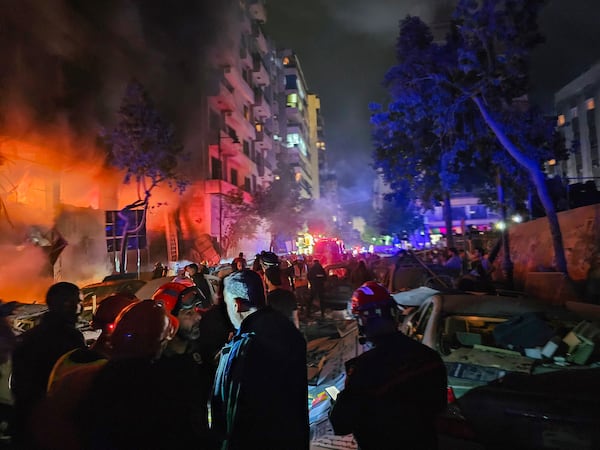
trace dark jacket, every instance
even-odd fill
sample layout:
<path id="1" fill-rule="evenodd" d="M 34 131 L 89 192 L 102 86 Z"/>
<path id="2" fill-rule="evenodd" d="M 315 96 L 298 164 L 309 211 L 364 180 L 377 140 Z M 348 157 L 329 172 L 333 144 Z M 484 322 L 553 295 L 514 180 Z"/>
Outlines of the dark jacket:
<path id="1" fill-rule="evenodd" d="M 223 449 L 264 449 L 307 450 L 309 445 L 308 402 L 306 362 L 306 342 L 302 335 L 288 319 L 268 306 L 246 317 L 232 342 L 224 346 L 216 377 L 211 405 L 213 417 L 213 427 L 224 442 Z"/>
<path id="2" fill-rule="evenodd" d="M 197 286 L 205 298 L 202 302 L 202 308 L 209 308 L 213 304 L 212 295 L 208 282 L 202 273 L 198 272 L 191 276 L 191 278 L 196 286 Z"/>
<path id="3" fill-rule="evenodd" d="M 49 311 L 42 318 L 40 324 L 19 336 L 12 358 L 13 369 L 12 376 L 12 388 L 15 400 L 15 414 L 17 441 L 22 441 L 25 432 L 24 428 L 31 413 L 36 404 L 43 399 L 46 393 L 49 375 L 58 358 L 67 352 L 76 348 L 85 348 L 83 335 L 73 324 L 65 321 L 63 317 Z"/>
<path id="4" fill-rule="evenodd" d="M 330 415 L 330 420 L 336 434 L 346 434 L 353 433 L 361 450 L 422 449 L 432 450 L 438 447 L 434 423 L 436 415 L 445 409 L 447 398 L 446 388 L 447 384 L 445 367 L 438 353 L 398 332 L 386 336 L 379 341 L 375 348 L 362 354 L 346 363 L 347 376 L 345 389 L 339 394 Z"/>
<path id="5" fill-rule="evenodd" d="M 290 291 L 285 289 L 277 288 L 272 290 L 267 293 L 267 304 L 277 311 L 278 311 L 293 322 L 293 312 L 297 310 L 297 303 L 295 295 Z"/>
<path id="6" fill-rule="evenodd" d="M 184 354 L 158 360 L 153 362 L 146 359 L 111 360 L 97 373 L 89 391 L 79 404 L 78 427 L 85 448 L 92 450 L 110 449 L 114 450 L 143 449 L 154 450 L 203 448 L 213 449 L 208 428 L 207 405 L 211 380 L 205 366 L 198 364 Z"/>
<path id="7" fill-rule="evenodd" d="M 325 283 L 327 276 L 326 272 L 323 267 L 320 263 L 314 263 L 308 271 L 307 273 L 307 277 L 313 288 L 319 289 L 323 287 Z"/>

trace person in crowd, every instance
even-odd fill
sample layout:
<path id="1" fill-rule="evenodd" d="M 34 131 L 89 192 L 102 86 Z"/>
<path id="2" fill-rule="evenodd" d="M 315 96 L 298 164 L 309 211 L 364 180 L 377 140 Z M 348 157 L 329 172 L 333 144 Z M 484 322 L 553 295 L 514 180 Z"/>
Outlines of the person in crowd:
<path id="1" fill-rule="evenodd" d="M 191 263 L 185 267 L 186 274 L 194 283 L 199 289 L 203 296 L 202 304 L 201 308 L 209 308 L 213 304 L 212 293 L 208 282 L 204 276 L 204 274 L 199 271 L 199 266 L 195 263 Z"/>
<path id="2" fill-rule="evenodd" d="M 445 268 L 451 276 L 456 277 L 460 276 L 462 269 L 462 260 L 458 252 L 457 248 L 453 247 L 449 247 L 447 253 L 448 257 L 444 264 Z"/>
<path id="3" fill-rule="evenodd" d="M 373 280 L 374 276 L 372 272 L 368 269 L 364 260 L 360 260 L 357 265 L 352 271 L 350 275 L 350 280 L 353 288 L 355 289 L 361 286 L 365 282 Z"/>
<path id="4" fill-rule="evenodd" d="M 49 310 L 42 318 L 40 324 L 27 331 L 18 337 L 12 359 L 13 372 L 12 377 L 12 387 L 15 403 L 15 420 L 14 439 L 17 448 L 31 449 L 27 427 L 30 416 L 35 406 L 45 397 L 47 385 L 50 373 L 57 360 L 64 354 L 72 349 L 85 347 L 84 337 L 76 327 L 78 317 L 82 310 L 82 297 L 79 287 L 69 282 L 59 282 L 51 286 L 47 291 L 45 300 Z"/>
<path id="5" fill-rule="evenodd" d="M 95 377 L 113 353 L 118 356 L 123 349 L 110 343 L 110 338 L 122 316 L 120 313 L 139 301 L 133 294 L 118 293 L 105 298 L 96 309 L 92 321 L 93 328 L 102 330 L 98 339 L 93 343 L 91 348 L 80 348 L 69 351 L 59 358 L 53 368 L 48 381 L 47 395 L 34 409 L 31 422 L 31 432 L 36 450 L 53 450 L 57 448 L 64 450 L 77 450 L 83 447 L 76 430 L 77 412 L 81 400 L 89 391 Z"/>
<path id="6" fill-rule="evenodd" d="M 15 301 L 9 302 L 4 302 L 0 299 L 0 438 L 4 438 L 11 435 L 12 431 L 14 416 L 14 403 L 12 394 L 10 388 L 10 376 L 12 369 L 12 363 L 11 359 L 16 343 L 16 338 L 7 317 L 12 314 L 19 304 Z"/>
<path id="7" fill-rule="evenodd" d="M 130 305 L 119 316 L 110 340 L 113 349 L 109 360 L 95 375 L 88 390 L 77 406 L 75 420 L 83 449 L 172 449 L 211 448 L 207 443 L 205 420 L 202 415 L 206 408 L 201 402 L 203 388 L 202 381 L 196 377 L 197 373 L 181 360 L 175 361 L 170 358 L 164 358 L 163 354 L 178 331 L 179 321 L 159 302 L 149 299 Z"/>
<path id="8" fill-rule="evenodd" d="M 189 373 L 195 384 L 194 389 L 190 390 L 189 394 L 195 397 L 196 408 L 199 421 L 199 431 L 205 446 L 213 446 L 208 423 L 208 404 L 216 368 L 214 347 L 222 348 L 229 336 L 228 331 L 221 328 L 228 325 L 222 321 L 216 324 L 222 326 L 215 329 L 215 320 L 220 318 L 217 312 L 202 308 L 203 302 L 196 287 L 186 287 L 174 286 L 174 283 L 168 283 L 157 290 L 153 296 L 153 300 L 164 307 L 166 311 L 178 319 L 179 327 L 177 334 L 170 340 L 163 354 L 161 362 L 178 372 Z M 212 345 L 212 351 L 210 343 L 215 337 L 208 336 L 204 337 L 201 332 L 216 332 L 221 339 Z M 201 326 L 204 319 L 210 322 Z"/>
<path id="9" fill-rule="evenodd" d="M 252 449 L 264 449 L 309 450 L 309 438 L 306 369 L 306 342 L 300 332 L 289 319 L 265 304 L 265 292 L 261 277 L 255 272 L 248 269 L 231 274 L 224 279 L 224 299 L 230 319 L 237 332 L 232 341 L 223 348 L 215 380 L 211 405 L 213 428 L 220 440 L 222 450 Z"/>
<path id="10" fill-rule="evenodd" d="M 159 261 L 154 264 L 154 266 L 152 274 L 152 279 L 155 279 L 165 277 L 167 273 L 167 268 Z"/>
<path id="11" fill-rule="evenodd" d="M 398 311 L 388 289 L 373 281 L 366 283 L 353 293 L 351 307 L 358 323 L 361 341 L 371 344 L 371 349 L 346 362 L 346 378 L 344 390 L 339 393 L 330 413 L 330 420 L 336 435 L 353 434 L 361 450 L 382 450 L 404 448 L 415 450 L 431 450 L 437 448 L 435 417 L 445 409 L 447 401 L 447 388 L 446 371 L 443 361 L 436 351 L 402 334 L 397 328 Z"/>
<path id="12" fill-rule="evenodd" d="M 468 291 L 485 292 L 493 292 L 495 288 L 492 281 L 491 275 L 493 268 L 490 262 L 485 256 L 484 248 L 478 247 L 474 249 L 471 255 L 470 271 L 462 277 L 461 277 L 457 284 L 457 287 L 462 290 Z"/>
<path id="13" fill-rule="evenodd" d="M 296 298 L 293 292 L 281 288 L 281 275 L 279 267 L 275 266 L 273 267 L 269 267 L 265 272 L 265 282 L 267 291 L 267 295 L 266 299 L 268 304 L 274 309 L 280 312 L 286 317 L 291 320 L 298 329 L 299 327 L 299 323 L 298 308 Z"/>
<path id="14" fill-rule="evenodd" d="M 237 257 L 233 259 L 232 264 L 234 272 L 235 271 L 246 269 L 247 265 L 247 262 L 244 256 L 244 252 L 240 252 Z"/>
<path id="15" fill-rule="evenodd" d="M 320 263 L 319 259 L 314 259 L 312 265 L 308 271 L 307 276 L 309 283 L 309 300 L 307 313 L 310 317 L 311 310 L 313 306 L 313 303 L 317 298 L 319 303 L 319 308 L 321 312 L 321 317 L 324 317 L 324 309 L 325 305 L 324 302 L 325 284 L 327 277 L 326 271 Z"/>

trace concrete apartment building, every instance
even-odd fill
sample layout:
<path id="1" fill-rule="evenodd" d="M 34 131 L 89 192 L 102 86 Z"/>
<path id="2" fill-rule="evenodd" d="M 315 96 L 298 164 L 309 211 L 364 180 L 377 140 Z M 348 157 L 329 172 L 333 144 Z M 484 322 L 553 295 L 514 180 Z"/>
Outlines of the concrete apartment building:
<path id="1" fill-rule="evenodd" d="M 101 91 L 89 95 L 101 102 L 103 117 L 90 115 L 78 118 L 95 134 L 100 127 L 112 127 L 127 81 L 135 76 L 148 91 L 158 110 L 177 128 L 176 133 L 189 157 L 181 171 L 192 181 L 181 197 L 165 186 L 153 191 L 145 229 L 130 238 L 127 272 L 147 271 L 155 261 L 168 262 L 197 261 L 219 262 L 217 250 L 226 233 L 225 223 L 228 211 L 222 195 L 240 189 L 246 202 L 272 181 L 278 153 L 289 152 L 295 159 L 297 178 L 307 198 L 319 193 L 318 174 L 312 165 L 314 137 L 311 143 L 306 83 L 294 53 L 283 59 L 262 29 L 268 15 L 264 0 L 227 1 L 220 6 L 228 13 L 212 47 L 206 51 L 193 79 L 185 79 L 172 71 L 152 71 L 164 60 L 150 60 L 151 66 L 125 67 L 105 72 Z M 5 101 L 2 106 L 7 118 L 21 119 L 25 133 L 16 126 L 2 128 L 0 171 L 0 228 L 5 259 L 1 272 L 7 277 L 2 286 L 19 285 L 20 260 L 29 272 L 39 265 L 41 274 L 49 280 L 68 280 L 83 283 L 95 281 L 119 269 L 115 213 L 136 198 L 135 185 L 123 185 L 123 174 L 105 163 L 105 150 L 73 127 L 65 120 L 52 129 L 42 122 L 26 122 L 18 112 L 30 106 L 18 104 L 12 109 Z M 70 63 L 51 54 L 33 53 L 30 59 L 23 59 L 21 47 L 6 40 L 5 59 L 23 62 L 6 66 L 5 75 L 15 81 L 12 93 L 31 88 L 17 83 L 30 73 L 29 61 L 39 61 L 48 68 L 44 81 L 61 87 L 62 65 Z M 142 35 L 132 43 L 116 32 L 110 42 L 116 54 L 140 57 L 147 49 L 135 47 L 148 36 Z M 260 229 L 255 240 L 229 248 L 228 257 L 242 250 L 248 253 L 268 248 L 271 236 Z M 163 98 L 174 92 L 169 83 L 186 82 L 174 90 L 190 98 L 170 96 L 166 103 Z M 175 60 L 199 56 L 182 48 Z M 12 286 L 2 298 L 22 298 Z M 132 11 L 124 8 L 118 11 L 125 16 Z M 42 291 L 48 284 L 38 283 Z"/>
<path id="2" fill-rule="evenodd" d="M 600 114 L 598 110 L 600 103 L 600 62 L 597 63 L 556 92 L 554 98 L 555 109 L 557 116 L 557 124 L 564 135 L 567 146 L 572 147 L 574 142 L 579 142 L 578 147 L 574 148 L 567 161 L 549 163 L 548 172 L 568 179 L 569 184 L 590 182 L 595 184 L 596 188 L 600 188 L 600 149 L 598 145 L 600 138 Z"/>

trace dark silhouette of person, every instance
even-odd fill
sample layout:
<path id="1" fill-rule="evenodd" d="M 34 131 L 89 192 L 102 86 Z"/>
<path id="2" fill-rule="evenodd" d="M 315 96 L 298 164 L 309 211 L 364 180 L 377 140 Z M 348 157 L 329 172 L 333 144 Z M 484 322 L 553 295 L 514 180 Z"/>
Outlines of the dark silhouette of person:
<path id="1" fill-rule="evenodd" d="M 320 308 L 322 318 L 324 315 L 324 309 L 325 305 L 324 300 L 325 288 L 325 284 L 327 277 L 326 271 L 320 263 L 319 259 L 314 259 L 312 265 L 308 271 L 307 276 L 309 283 L 309 302 L 307 310 L 308 315 L 310 315 L 314 300 L 318 298 Z"/>
<path id="2" fill-rule="evenodd" d="M 374 276 L 372 272 L 368 269 L 364 260 L 360 260 L 357 266 L 352 271 L 350 275 L 350 280 L 353 288 L 355 289 L 361 286 L 365 282 L 373 280 Z"/>
<path id="3" fill-rule="evenodd" d="M 77 319 L 81 311 L 82 296 L 79 287 L 74 284 L 66 282 L 60 282 L 53 285 L 48 289 L 45 300 L 49 310 L 42 318 L 40 324 L 19 336 L 12 358 L 13 369 L 12 380 L 12 386 L 15 402 L 15 424 L 14 437 L 17 448 L 28 449 L 33 448 L 29 441 L 28 421 L 34 408 L 45 396 L 50 373 L 57 360 L 65 353 L 76 348 L 85 348 L 84 336 L 76 327 Z"/>
<path id="4" fill-rule="evenodd" d="M 437 446 L 435 419 L 438 413 L 444 411 L 447 401 L 447 381 L 444 363 L 436 351 L 408 337 L 397 330 L 397 309 L 393 299 L 385 287 L 371 280 L 355 291 L 352 298 L 352 312 L 356 316 L 362 341 L 371 342 L 373 348 L 346 362 L 346 380 L 344 390 L 339 393 L 330 413 L 330 420 L 335 433 L 341 435 L 353 433 L 360 450 L 389 450 L 403 448 L 414 450 L 434 450 Z"/>
<path id="5" fill-rule="evenodd" d="M 298 329 L 281 313 L 266 305 L 264 288 L 260 275 L 249 269 L 230 274 L 224 280 L 224 299 L 230 320 L 238 332 L 222 350 L 215 381 L 211 403 L 213 429 L 219 437 L 221 450 L 264 449 L 309 450 L 308 406 L 307 402 L 306 341 Z"/>
<path id="6" fill-rule="evenodd" d="M 0 422 L 2 425 L 0 436 L 11 436 L 14 418 L 14 403 L 10 389 L 10 375 L 12 370 L 11 359 L 16 343 L 16 337 L 6 316 L 10 316 L 18 305 L 15 301 L 6 303 L 0 300 Z"/>
<path id="7" fill-rule="evenodd" d="M 185 267 L 185 271 L 189 276 L 205 298 L 202 303 L 202 308 L 209 308 L 213 303 L 212 293 L 209 285 L 203 273 L 199 271 L 199 267 L 196 263 L 191 263 Z"/>
<path id="8" fill-rule="evenodd" d="M 208 449 L 204 412 L 206 408 L 199 399 L 206 398 L 205 385 L 198 377 L 191 361 L 186 357 L 164 358 L 164 352 L 177 332 L 178 321 L 158 301 L 145 300 L 133 305 L 120 316 L 110 339 L 115 350 L 110 359 L 95 376 L 88 393 L 83 397 L 78 409 L 77 422 L 83 441 L 83 449 L 186 449 L 197 448 Z"/>
<path id="9" fill-rule="evenodd" d="M 296 297 L 294 293 L 286 289 L 281 288 L 282 283 L 281 272 L 280 268 L 276 266 L 265 269 L 265 282 L 267 290 L 267 304 L 276 310 L 280 312 L 286 317 L 291 320 L 297 328 L 299 328 L 298 307 Z"/>

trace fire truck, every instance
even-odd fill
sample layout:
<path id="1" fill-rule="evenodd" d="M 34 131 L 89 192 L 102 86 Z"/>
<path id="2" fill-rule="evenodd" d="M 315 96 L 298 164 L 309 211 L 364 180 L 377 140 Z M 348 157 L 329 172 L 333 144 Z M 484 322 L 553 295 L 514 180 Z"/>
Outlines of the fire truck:
<path id="1" fill-rule="evenodd" d="M 335 264 L 344 261 L 346 251 L 342 240 L 335 238 L 315 238 L 312 255 L 314 259 L 318 259 L 322 265 Z"/>

